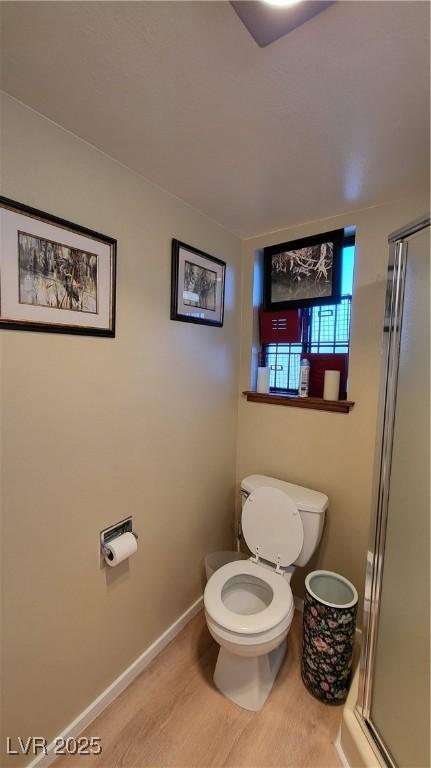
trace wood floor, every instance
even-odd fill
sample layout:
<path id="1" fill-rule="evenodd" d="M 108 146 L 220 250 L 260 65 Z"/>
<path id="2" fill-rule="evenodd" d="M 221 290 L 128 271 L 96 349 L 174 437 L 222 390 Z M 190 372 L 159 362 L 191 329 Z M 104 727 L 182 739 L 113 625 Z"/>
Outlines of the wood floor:
<path id="1" fill-rule="evenodd" d="M 116 700 L 91 725 L 84 734 L 101 737 L 103 750 L 100 756 L 59 758 L 54 764 L 55 768 L 186 768 L 202 768 L 209 766 L 242 768 L 340 768 L 333 744 L 341 718 L 341 707 L 332 707 L 319 703 L 306 690 L 300 678 L 301 628 L 302 615 L 296 613 L 288 639 L 288 651 L 272 691 L 263 709 L 258 714 L 245 711 L 225 699 L 214 686 L 212 680 L 218 649 L 207 631 L 204 616 L 200 612 L 182 632 Z"/>

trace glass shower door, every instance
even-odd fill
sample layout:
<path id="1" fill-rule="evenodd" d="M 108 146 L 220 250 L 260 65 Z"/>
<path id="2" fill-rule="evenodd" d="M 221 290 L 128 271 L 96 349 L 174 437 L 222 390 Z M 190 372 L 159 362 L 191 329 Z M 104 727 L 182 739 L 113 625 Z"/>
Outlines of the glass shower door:
<path id="1" fill-rule="evenodd" d="M 430 225 L 395 243 L 388 299 L 391 311 L 385 331 L 389 334 L 388 365 L 379 490 L 379 512 L 377 516 L 372 570 L 368 576 L 369 620 L 366 642 L 371 645 L 367 652 L 362 714 L 387 763 L 400 768 L 430 768 L 430 674 L 429 651 L 430 609 L 430 440 Z"/>

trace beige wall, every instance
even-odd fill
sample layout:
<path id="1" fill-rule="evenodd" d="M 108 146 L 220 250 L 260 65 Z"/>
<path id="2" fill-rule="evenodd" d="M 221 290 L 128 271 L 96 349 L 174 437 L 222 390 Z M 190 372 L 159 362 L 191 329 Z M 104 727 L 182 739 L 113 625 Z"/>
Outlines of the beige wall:
<path id="1" fill-rule="evenodd" d="M 240 242 L 212 221 L 33 112 L 6 97 L 2 117 L 2 194 L 118 238 L 117 337 L 111 339 L 6 331 L 1 333 L 3 485 L 3 703 L 7 703 L 3 725 L 5 734 L 55 736 L 202 594 L 202 562 L 205 552 L 229 545 L 234 494 L 240 299 Z M 170 321 L 170 244 L 174 236 L 227 261 L 226 309 L 223 329 Z M 139 552 L 129 562 L 112 570 L 98 570 L 98 531 L 131 513 L 139 536 Z"/>
<path id="2" fill-rule="evenodd" d="M 296 573 L 293 580 L 293 591 L 302 596 L 305 573 L 317 567 L 338 571 L 353 581 L 359 592 L 360 615 L 363 596 L 364 571 L 372 496 L 373 467 L 380 368 L 381 330 L 384 311 L 386 268 L 388 257 L 387 237 L 389 233 L 424 213 L 429 207 L 426 189 L 418 183 L 417 192 L 395 202 L 260 236 L 243 242 L 243 305 L 240 380 L 241 391 L 249 389 L 252 379 L 251 371 L 256 362 L 256 308 L 261 298 L 257 290 L 253 300 L 253 267 L 259 260 L 258 251 L 265 246 L 350 225 L 356 225 L 356 261 L 352 315 L 352 333 L 348 397 L 356 402 L 351 414 L 339 414 L 248 402 L 240 394 L 237 464 L 237 480 L 251 473 L 260 473 L 291 481 L 326 493 L 330 501 L 326 527 L 320 547 L 307 568 Z"/>

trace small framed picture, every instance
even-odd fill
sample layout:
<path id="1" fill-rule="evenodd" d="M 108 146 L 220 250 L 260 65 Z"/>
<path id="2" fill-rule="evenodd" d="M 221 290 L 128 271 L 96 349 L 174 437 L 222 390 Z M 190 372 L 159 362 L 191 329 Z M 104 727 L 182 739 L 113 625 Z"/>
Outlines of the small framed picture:
<path id="1" fill-rule="evenodd" d="M 225 278 L 226 263 L 180 241 L 172 239 L 171 319 L 201 324 L 219 326 L 223 326 Z"/>
<path id="2" fill-rule="evenodd" d="M 266 310 L 291 309 L 320 304 L 333 304 L 340 301 L 341 289 L 341 260 L 344 237 L 344 230 L 340 229 L 322 234 L 264 248 L 264 304 Z"/>
<path id="3" fill-rule="evenodd" d="M 1 229 L 0 252 L 0 328 L 29 331 L 38 331 L 115 337 L 115 304 L 116 240 L 88 229 L 6 198 L 0 196 L 0 219 Z"/>

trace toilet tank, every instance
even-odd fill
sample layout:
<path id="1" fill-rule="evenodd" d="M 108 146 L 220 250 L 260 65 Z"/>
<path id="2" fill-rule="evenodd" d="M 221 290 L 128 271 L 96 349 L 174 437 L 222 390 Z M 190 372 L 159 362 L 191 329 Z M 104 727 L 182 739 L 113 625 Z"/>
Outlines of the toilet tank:
<path id="1" fill-rule="evenodd" d="M 264 475 L 250 475 L 242 480 L 241 487 L 241 493 L 244 500 L 251 493 L 259 487 L 266 486 L 277 488 L 285 492 L 295 503 L 300 513 L 303 525 L 304 535 L 304 540 L 302 549 L 294 564 L 301 567 L 306 565 L 320 543 L 325 520 L 325 513 L 328 506 L 328 497 L 322 493 Z"/>

